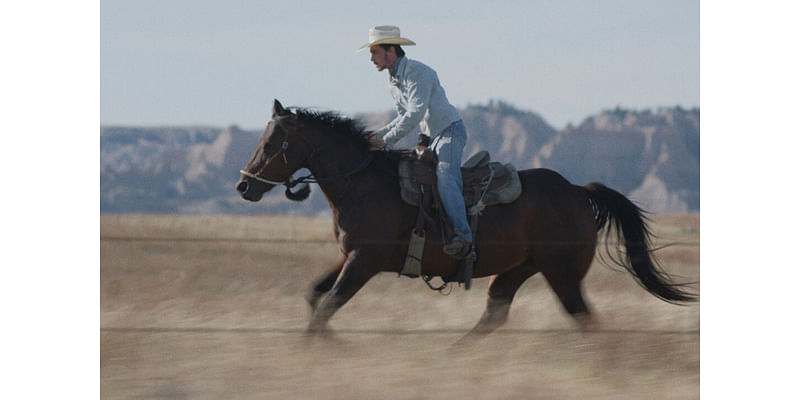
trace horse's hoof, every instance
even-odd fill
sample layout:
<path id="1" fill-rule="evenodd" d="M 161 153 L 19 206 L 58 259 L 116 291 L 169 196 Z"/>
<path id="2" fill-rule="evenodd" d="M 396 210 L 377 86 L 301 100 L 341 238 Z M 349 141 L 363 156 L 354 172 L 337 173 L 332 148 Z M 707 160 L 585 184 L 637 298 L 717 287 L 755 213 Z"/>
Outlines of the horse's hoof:
<path id="1" fill-rule="evenodd" d="M 469 332 L 461 337 L 461 338 L 451 345 L 450 347 L 454 349 L 460 349 L 466 347 L 472 346 L 478 343 L 482 339 L 486 337 L 488 333 Z"/>
<path id="2" fill-rule="evenodd" d="M 309 336 L 321 336 L 330 335 L 330 330 L 326 327 L 328 326 L 322 326 L 314 324 L 312 325 L 308 325 L 310 326 L 306 329 L 305 334 Z"/>

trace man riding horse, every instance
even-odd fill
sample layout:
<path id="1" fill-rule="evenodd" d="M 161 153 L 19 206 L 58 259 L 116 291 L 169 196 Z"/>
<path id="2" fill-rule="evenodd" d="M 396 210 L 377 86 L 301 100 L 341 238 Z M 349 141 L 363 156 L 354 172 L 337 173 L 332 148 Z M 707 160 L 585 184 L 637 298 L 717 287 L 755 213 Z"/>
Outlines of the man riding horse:
<path id="1" fill-rule="evenodd" d="M 371 60 L 379 71 L 388 69 L 391 94 L 396 104 L 397 117 L 370 137 L 374 148 L 392 146 L 419 126 L 421 130 L 419 145 L 430 147 L 437 156 L 436 174 L 439 193 L 443 207 L 455 230 L 455 234 L 443 247 L 444 253 L 459 258 L 467 257 L 473 239 L 471 230 L 466 218 L 466 211 L 462 192 L 461 159 L 467 136 L 465 127 L 455 107 L 450 104 L 434 70 L 421 62 L 407 58 L 401 45 L 416 45 L 413 41 L 401 37 L 399 28 L 395 26 L 377 26 L 369 30 L 369 42 L 360 47 L 358 51 L 370 48 Z"/>
<path id="2" fill-rule="evenodd" d="M 290 188 L 299 182 L 316 181 L 330 203 L 334 222 L 334 234 L 342 254 L 338 262 L 311 285 L 307 298 L 313 312 L 307 331 L 314 333 L 326 332 L 329 319 L 374 276 L 381 272 L 403 273 L 409 257 L 413 235 L 423 213 L 402 196 L 400 166 L 409 160 L 407 151 L 369 151 L 370 146 L 386 148 L 420 125 L 439 158 L 436 170 L 437 184 L 445 211 L 457 231 L 456 235 L 432 236 L 421 247 L 417 276 L 448 278 L 458 273 L 460 264 L 466 264 L 464 277 L 493 277 L 489 285 L 485 313 L 469 334 L 485 335 L 501 326 L 508 318 L 510 306 L 519 288 L 530 277 L 541 272 L 567 312 L 581 322 L 591 315 L 583 297 L 581 283 L 593 262 L 600 232 L 616 233 L 617 242 L 625 246 L 624 257 L 610 259 L 625 269 L 650 293 L 667 302 L 696 301 L 697 296 L 682 289 L 685 284 L 675 283 L 659 266 L 650 247 L 651 236 L 644 211 L 622 194 L 597 182 L 576 186 L 554 171 L 542 168 L 507 172 L 519 180 L 520 193 L 512 201 L 486 207 L 480 214 L 484 223 L 478 236 L 467 224 L 459 171 L 466 133 L 456 110 L 449 103 L 434 71 L 425 65 L 405 58 L 400 45 L 414 43 L 401 37 L 397 27 L 376 27 L 370 31 L 370 41 L 366 45 L 378 70 L 390 70 L 390 86 L 398 108 L 398 117 L 370 138 L 355 120 L 300 108 L 286 109 L 276 99 L 272 117 L 235 187 L 244 199 L 258 202 L 265 193 L 282 184 Z M 481 248 L 481 262 L 474 265 L 471 246 L 473 239 Z M 313 174 L 296 180 L 291 177 L 303 167 Z M 468 255 L 465 261 L 453 259 L 460 257 L 465 248 Z M 442 245 L 446 254 L 437 250 Z"/>

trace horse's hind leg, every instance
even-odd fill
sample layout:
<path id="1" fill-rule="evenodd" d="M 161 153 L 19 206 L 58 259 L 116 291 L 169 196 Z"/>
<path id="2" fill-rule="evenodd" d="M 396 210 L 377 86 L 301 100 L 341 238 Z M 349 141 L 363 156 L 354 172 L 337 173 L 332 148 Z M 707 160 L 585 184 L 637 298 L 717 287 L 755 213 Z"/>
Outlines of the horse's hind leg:
<path id="1" fill-rule="evenodd" d="M 309 288 L 306 295 L 306 299 L 311 307 L 312 313 L 316 310 L 318 304 L 322 297 L 332 289 L 339 275 L 346 260 L 344 256 L 336 265 L 333 269 L 317 278 Z"/>
<path id="2" fill-rule="evenodd" d="M 485 312 L 474 328 L 470 331 L 469 335 L 479 334 L 484 335 L 493 331 L 506 322 L 511 304 L 514 296 L 521 285 L 531 276 L 539 271 L 529 259 L 518 266 L 496 276 L 492 280 L 489 287 L 487 305 Z"/>
<path id="3" fill-rule="evenodd" d="M 586 272 L 576 273 L 568 268 L 543 269 L 543 274 L 551 287 L 558 297 L 563 306 L 568 313 L 575 318 L 582 328 L 586 329 L 592 321 L 590 311 L 584 300 L 581 287 L 581 281 Z"/>

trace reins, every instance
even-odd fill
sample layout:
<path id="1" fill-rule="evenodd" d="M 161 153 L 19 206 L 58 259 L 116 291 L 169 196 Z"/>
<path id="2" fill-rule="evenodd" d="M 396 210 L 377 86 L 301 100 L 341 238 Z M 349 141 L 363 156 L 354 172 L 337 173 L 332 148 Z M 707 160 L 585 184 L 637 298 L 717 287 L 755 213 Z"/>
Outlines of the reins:
<path id="1" fill-rule="evenodd" d="M 298 184 L 305 183 L 324 183 L 349 177 L 363 170 L 371 163 L 374 158 L 374 154 L 370 151 L 361 164 L 354 169 L 348 172 L 331 176 L 318 178 L 311 174 L 296 179 L 290 178 L 287 184 L 290 188 Z"/>
<path id="2" fill-rule="evenodd" d="M 296 179 L 292 177 L 284 181 L 274 181 L 252 173 L 242 170 L 238 171 L 243 175 L 261 182 L 277 186 L 281 184 L 285 185 L 290 188 L 303 183 L 323 183 L 345 178 L 353 175 L 363 170 L 371 163 L 374 158 L 373 152 L 369 152 L 361 164 L 351 171 L 345 173 L 327 177 L 318 178 L 311 174 L 300 177 Z"/>
<path id="3" fill-rule="evenodd" d="M 261 182 L 277 186 L 281 184 L 285 185 L 290 189 L 299 184 L 306 183 L 323 183 L 345 178 L 349 177 L 365 169 L 374 160 L 374 153 L 370 151 L 359 166 L 348 172 L 327 177 L 322 177 L 318 178 L 311 174 L 306 175 L 296 179 L 290 176 L 287 180 L 282 181 L 278 181 L 265 178 L 257 173 L 252 173 L 242 169 L 239 172 L 243 175 Z M 288 142 L 284 140 L 280 154 L 284 154 L 284 162 L 285 160 L 285 151 L 288 147 Z M 311 153 L 310 160 L 318 151 L 311 145 Z M 306 141 L 304 138 L 300 137 L 302 141 Z M 276 154 L 273 158 L 278 156 Z"/>

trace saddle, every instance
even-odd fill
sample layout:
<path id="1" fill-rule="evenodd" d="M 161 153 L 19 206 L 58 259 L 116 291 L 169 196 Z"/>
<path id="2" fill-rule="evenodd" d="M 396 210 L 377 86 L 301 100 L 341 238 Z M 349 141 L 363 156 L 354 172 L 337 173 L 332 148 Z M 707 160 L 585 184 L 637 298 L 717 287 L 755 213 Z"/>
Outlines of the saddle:
<path id="1" fill-rule="evenodd" d="M 400 162 L 398 168 L 400 178 L 401 196 L 406 203 L 420 208 L 415 228 L 412 232 L 405 264 L 401 274 L 413 277 L 421 276 L 421 263 L 424 246 L 426 221 L 435 229 L 439 224 L 443 242 L 454 235 L 454 229 L 443 211 L 436 183 L 437 179 L 435 170 L 436 156 L 429 148 L 424 151 Z M 511 203 L 521 195 L 521 185 L 517 171 L 513 165 L 490 161 L 489 152 L 481 151 L 468 159 L 461 167 L 464 200 L 473 237 L 477 234 L 478 218 L 486 206 Z M 464 267 L 469 269 L 469 276 L 478 256 L 472 249 L 469 255 L 461 262 L 458 270 L 451 277 L 443 278 L 444 282 L 457 281 L 464 275 Z M 465 279 L 466 290 L 470 287 L 469 277 Z M 426 284 L 432 277 L 425 277 Z"/>
<path id="2" fill-rule="evenodd" d="M 521 189 L 518 173 L 513 165 L 490 161 L 490 154 L 486 151 L 480 151 L 464 162 L 461 168 L 464 200 L 469 214 L 478 213 L 486 206 L 511 203 L 519 197 Z M 423 205 L 423 197 L 427 186 L 437 192 L 435 167 L 436 155 L 428 149 L 416 157 L 402 160 L 399 164 L 399 171 L 402 200 L 411 205 L 418 206 Z M 439 202 L 433 202 L 432 207 L 437 208 L 441 207 Z"/>

